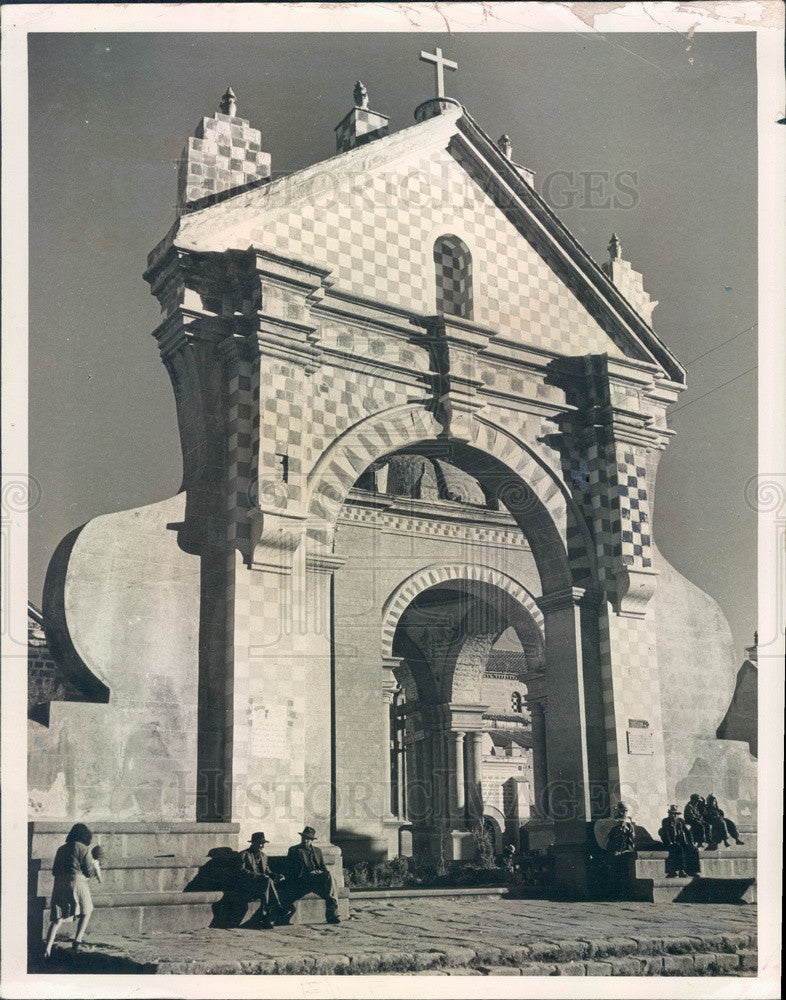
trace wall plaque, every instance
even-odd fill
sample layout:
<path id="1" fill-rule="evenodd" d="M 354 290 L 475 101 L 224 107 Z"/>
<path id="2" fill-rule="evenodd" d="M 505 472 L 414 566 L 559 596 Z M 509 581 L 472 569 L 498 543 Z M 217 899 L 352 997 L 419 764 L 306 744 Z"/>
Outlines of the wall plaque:
<path id="1" fill-rule="evenodd" d="M 650 755 L 654 754 L 653 741 L 653 736 L 651 731 L 640 729 L 631 729 L 627 731 L 628 754 Z"/>
<path id="2" fill-rule="evenodd" d="M 268 708 L 262 705 L 254 705 L 252 709 L 252 723 L 251 754 L 256 757 L 284 759 L 288 754 L 287 725 L 286 706 L 275 706 Z"/>

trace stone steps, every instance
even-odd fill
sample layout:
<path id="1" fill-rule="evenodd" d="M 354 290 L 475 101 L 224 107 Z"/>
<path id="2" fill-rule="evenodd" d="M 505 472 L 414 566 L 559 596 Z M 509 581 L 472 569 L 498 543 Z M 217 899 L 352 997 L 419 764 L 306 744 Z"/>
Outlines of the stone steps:
<path id="1" fill-rule="evenodd" d="M 238 849 L 238 824 L 198 823 L 96 823 L 90 824 L 95 840 L 106 852 L 101 884 L 91 880 L 91 892 L 96 912 L 94 918 L 107 934 L 130 935 L 172 931 L 189 931 L 208 927 L 226 918 L 228 912 L 221 855 Z M 45 933 L 48 922 L 46 911 L 53 887 L 52 864 L 55 853 L 71 828 L 71 823 L 37 822 L 29 824 L 29 935 L 33 948 Z M 325 902 L 312 894 L 298 902 L 292 924 L 324 923 Z M 348 890 L 344 889 L 339 849 L 328 843 L 322 847 L 326 862 L 332 869 L 339 885 L 339 915 L 349 917 Z M 243 913 L 235 906 L 231 918 L 241 920 L 253 914 L 258 904 L 251 903 Z M 284 856 L 270 856 L 271 866 L 280 870 L 284 863 Z"/>
<path id="2" fill-rule="evenodd" d="M 401 900 L 417 898 L 465 898 L 469 897 L 480 898 L 492 898 L 510 895 L 508 888 L 503 886 L 492 886 L 488 887 L 446 888 L 443 887 L 431 888 L 350 888 L 350 897 L 362 901 L 385 900 Z"/>
<path id="3" fill-rule="evenodd" d="M 223 823 L 166 823 L 94 822 L 88 824 L 94 835 L 93 843 L 101 845 L 107 853 L 110 862 L 129 857 L 168 857 L 174 854 L 192 859 L 202 865 L 211 849 L 223 847 L 238 849 L 239 824 Z M 72 826 L 71 822 L 47 821 L 36 821 L 29 824 L 29 857 L 34 858 L 53 858 Z"/>
<path id="4" fill-rule="evenodd" d="M 745 847 L 736 847 L 712 852 L 701 851 L 699 855 L 701 864 L 701 872 L 704 877 L 715 878 L 733 878 L 756 877 L 757 856 L 755 850 L 749 850 Z M 639 877 L 662 877 L 665 873 L 666 851 L 639 851 L 637 857 L 636 872 Z"/>
<path id="5" fill-rule="evenodd" d="M 95 901 L 106 893 L 150 892 L 184 891 L 189 882 L 198 874 L 200 866 L 189 858 L 141 858 L 121 858 L 102 864 L 102 880 L 101 884 L 91 883 L 91 891 Z M 37 880 L 37 891 L 39 895 L 50 896 L 53 885 L 52 858 L 42 858 Z"/>
<path id="6" fill-rule="evenodd" d="M 721 845 L 712 850 L 700 849 L 701 877 L 666 878 L 666 860 L 668 853 L 665 848 L 641 849 L 637 853 L 630 883 L 632 899 L 659 903 L 668 902 L 713 903 L 729 902 L 752 903 L 756 901 L 757 857 L 757 836 L 755 829 L 740 827 L 740 835 L 745 844 L 738 845 L 731 841 L 729 848 Z"/>

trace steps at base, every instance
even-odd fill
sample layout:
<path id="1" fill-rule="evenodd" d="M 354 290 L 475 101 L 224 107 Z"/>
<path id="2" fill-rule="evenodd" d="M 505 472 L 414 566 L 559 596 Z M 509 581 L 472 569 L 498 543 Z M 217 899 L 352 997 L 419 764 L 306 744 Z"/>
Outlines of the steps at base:
<path id="1" fill-rule="evenodd" d="M 94 898 L 94 912 L 88 931 L 88 937 L 91 930 L 97 935 L 134 935 L 190 931 L 210 927 L 218 914 L 226 911 L 222 903 L 225 894 L 218 892 L 196 892 L 190 893 L 160 892 L 108 894 Z M 307 925 L 325 923 L 325 901 L 311 893 L 297 902 L 296 912 L 290 923 Z M 349 917 L 349 892 L 345 889 L 339 889 L 339 914 L 343 920 Z M 235 918 L 241 922 L 249 919 L 257 909 L 259 902 L 251 902 L 242 914 L 235 910 Z M 49 924 L 46 919 L 44 925 L 44 937 Z"/>

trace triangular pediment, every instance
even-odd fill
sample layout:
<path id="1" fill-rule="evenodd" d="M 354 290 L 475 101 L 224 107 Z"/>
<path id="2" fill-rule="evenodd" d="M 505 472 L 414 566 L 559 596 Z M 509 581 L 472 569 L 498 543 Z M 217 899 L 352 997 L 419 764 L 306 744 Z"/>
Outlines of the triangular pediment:
<path id="1" fill-rule="evenodd" d="M 175 243 L 202 252 L 254 247 L 310 262 L 329 271 L 334 289 L 426 316 L 435 312 L 433 246 L 438 237 L 450 234 L 462 239 L 472 254 L 473 321 L 497 332 L 499 336 L 552 354 L 569 356 L 604 354 L 656 365 L 670 381 L 684 382 L 684 370 L 643 319 L 547 207 L 544 201 L 466 113 L 459 108 L 183 218 Z"/>

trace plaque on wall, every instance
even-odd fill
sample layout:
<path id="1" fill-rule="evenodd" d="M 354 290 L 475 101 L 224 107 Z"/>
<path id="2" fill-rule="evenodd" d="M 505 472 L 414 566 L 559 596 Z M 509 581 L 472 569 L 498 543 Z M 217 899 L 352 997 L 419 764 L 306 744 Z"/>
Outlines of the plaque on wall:
<path id="1" fill-rule="evenodd" d="M 256 704 L 252 708 L 252 728 L 251 751 L 253 756 L 284 759 L 287 755 L 287 727 L 286 706 L 275 706 L 268 708 L 263 705 Z"/>
<path id="2" fill-rule="evenodd" d="M 628 754 L 650 755 L 654 754 L 652 731 L 643 729 L 635 729 L 627 731 Z"/>

